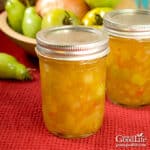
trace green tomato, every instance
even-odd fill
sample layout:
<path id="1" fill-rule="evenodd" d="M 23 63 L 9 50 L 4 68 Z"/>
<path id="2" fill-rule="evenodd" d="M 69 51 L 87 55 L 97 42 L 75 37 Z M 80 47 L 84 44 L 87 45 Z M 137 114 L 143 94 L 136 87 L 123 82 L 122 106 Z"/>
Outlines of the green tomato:
<path id="1" fill-rule="evenodd" d="M 5 9 L 7 13 L 8 25 L 9 23 L 10 27 L 16 31 L 21 33 L 22 31 L 22 25 L 21 27 L 22 23 L 22 20 L 24 15 L 25 7 L 19 0 L 7 0 L 5 5 Z"/>
<path id="2" fill-rule="evenodd" d="M 110 7 L 114 8 L 115 7 L 119 4 L 120 0 L 85 0 L 85 1 L 91 8 L 100 7 Z"/>
<path id="3" fill-rule="evenodd" d="M 100 7 L 102 8 L 98 7 L 100 8 L 94 8 L 88 12 L 87 13 L 83 18 L 82 20 L 82 24 L 86 26 L 88 26 L 101 27 L 103 24 L 103 16 L 108 12 L 112 11 L 114 9 L 107 7 Z"/>
<path id="4" fill-rule="evenodd" d="M 63 9 L 54 9 L 50 11 L 43 17 L 42 24 L 42 29 L 45 28 L 56 26 L 67 25 L 77 25 L 81 24 L 80 19 L 73 13 L 69 11 L 67 11 Z"/>
<path id="5" fill-rule="evenodd" d="M 34 38 L 36 37 L 36 33 L 41 29 L 41 25 L 42 19 L 37 13 L 35 9 L 35 7 L 29 7 L 27 8 L 26 8 L 23 19 L 22 26 L 23 34 L 26 36 Z"/>

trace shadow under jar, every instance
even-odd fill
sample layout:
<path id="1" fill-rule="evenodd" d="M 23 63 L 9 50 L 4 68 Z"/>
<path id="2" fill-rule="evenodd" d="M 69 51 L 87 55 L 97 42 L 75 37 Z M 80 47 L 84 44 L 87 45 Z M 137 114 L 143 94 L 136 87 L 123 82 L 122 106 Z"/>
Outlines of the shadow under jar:
<path id="1" fill-rule="evenodd" d="M 107 66 L 108 70 L 107 77 L 106 86 L 108 98 L 115 103 L 116 103 L 132 107 L 138 107 L 138 106 L 150 104 L 150 11 L 146 10 L 141 10 L 125 9 L 123 10 L 117 10 L 107 14 L 104 18 L 104 26 L 110 37 L 109 40 L 110 52 L 108 57 Z"/>
<path id="2" fill-rule="evenodd" d="M 103 120 L 104 109 L 105 95 L 105 87 L 106 65 L 106 56 L 108 52 L 108 39 L 103 32 L 98 30 L 86 27 L 76 26 L 66 26 L 62 27 L 59 27 L 48 29 L 41 31 L 37 34 L 37 41 L 36 52 L 39 58 L 41 79 L 42 99 L 42 109 L 44 121 L 47 128 L 50 132 L 58 136 L 66 138 L 73 138 L 86 137 L 94 133 L 101 127 Z"/>

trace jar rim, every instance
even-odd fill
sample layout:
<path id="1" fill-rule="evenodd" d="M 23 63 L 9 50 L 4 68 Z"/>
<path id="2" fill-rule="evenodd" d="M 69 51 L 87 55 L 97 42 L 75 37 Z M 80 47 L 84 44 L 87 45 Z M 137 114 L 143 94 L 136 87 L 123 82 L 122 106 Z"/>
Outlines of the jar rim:
<path id="1" fill-rule="evenodd" d="M 138 9 L 123 9 L 119 10 L 115 10 L 107 13 L 104 17 L 104 27 L 107 32 L 111 35 L 116 36 L 127 38 L 150 38 L 150 10 Z"/>

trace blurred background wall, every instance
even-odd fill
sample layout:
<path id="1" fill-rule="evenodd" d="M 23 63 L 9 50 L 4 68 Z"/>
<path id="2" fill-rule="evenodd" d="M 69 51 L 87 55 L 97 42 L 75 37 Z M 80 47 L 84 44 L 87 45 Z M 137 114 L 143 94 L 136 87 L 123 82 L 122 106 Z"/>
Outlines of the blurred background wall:
<path id="1" fill-rule="evenodd" d="M 6 0 L 0 0 L 0 11 L 2 11 L 4 9 L 4 5 Z"/>

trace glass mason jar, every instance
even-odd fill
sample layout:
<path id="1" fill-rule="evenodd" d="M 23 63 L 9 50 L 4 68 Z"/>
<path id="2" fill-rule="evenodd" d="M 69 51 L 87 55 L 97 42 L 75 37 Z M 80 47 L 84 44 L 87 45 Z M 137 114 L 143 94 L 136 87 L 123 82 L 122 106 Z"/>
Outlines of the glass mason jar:
<path id="1" fill-rule="evenodd" d="M 66 138 L 72 138 L 85 137 L 90 135 L 94 133 L 99 129 L 102 124 L 104 111 L 105 93 L 105 86 L 106 64 L 106 56 L 108 52 L 108 39 L 103 32 L 98 30 L 86 27 L 76 26 L 62 26 L 64 27 L 59 27 L 48 29 L 41 31 L 37 34 L 37 42 L 36 51 L 39 58 L 41 79 L 42 99 L 42 109 L 44 121 L 47 128 L 50 132 L 56 135 Z"/>
<path id="2" fill-rule="evenodd" d="M 107 87 L 107 94 L 109 99 L 115 103 L 117 103 L 133 107 L 150 104 L 150 11 L 146 10 L 138 10 L 127 9 L 123 10 L 117 10 L 107 14 L 104 18 L 104 26 L 110 36 L 109 44 L 110 48 L 110 53 L 108 57 L 108 61 L 107 63 L 108 69 L 106 85 Z"/>

